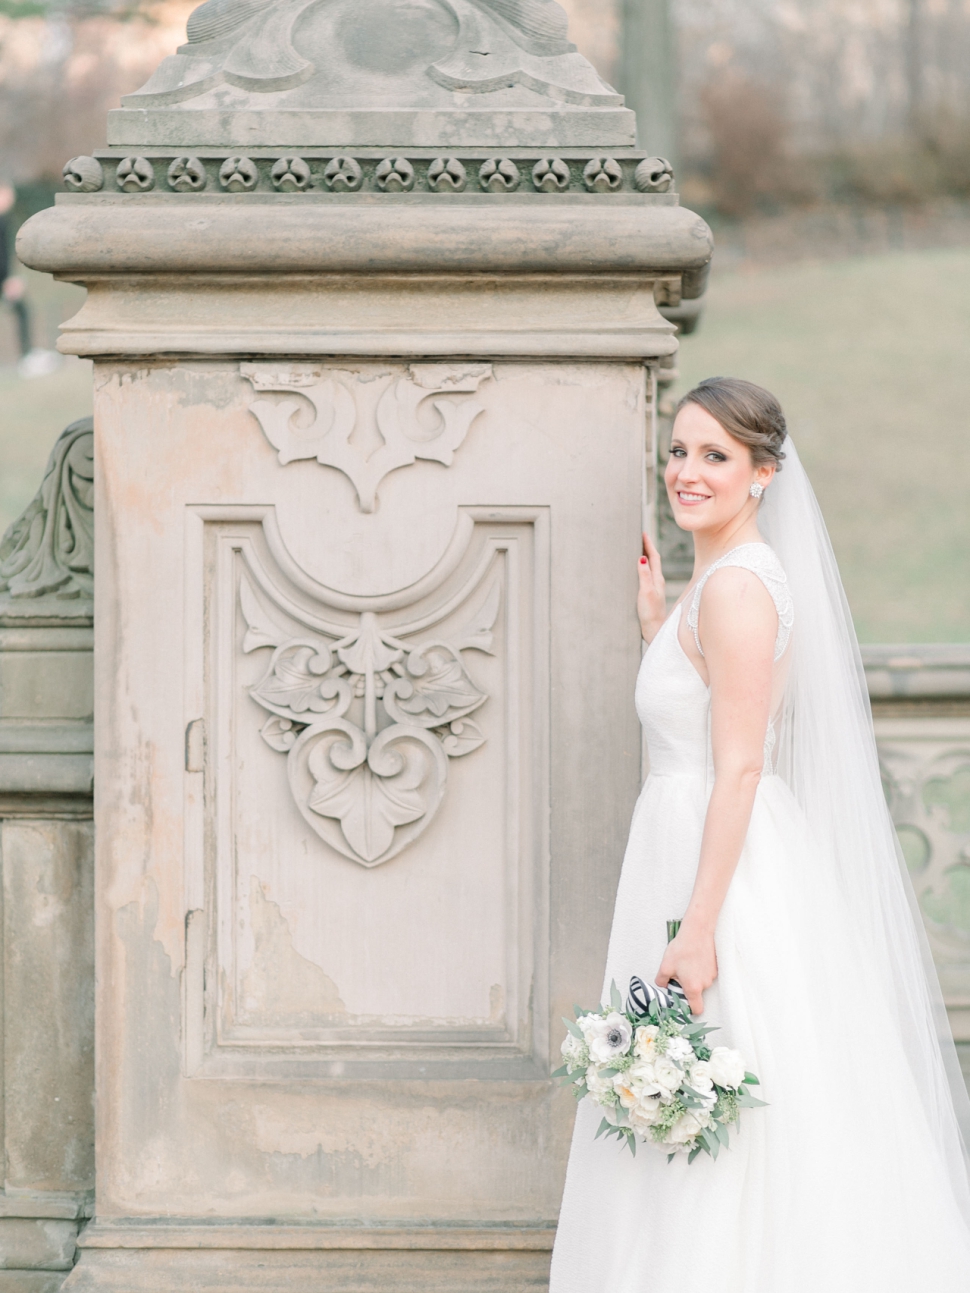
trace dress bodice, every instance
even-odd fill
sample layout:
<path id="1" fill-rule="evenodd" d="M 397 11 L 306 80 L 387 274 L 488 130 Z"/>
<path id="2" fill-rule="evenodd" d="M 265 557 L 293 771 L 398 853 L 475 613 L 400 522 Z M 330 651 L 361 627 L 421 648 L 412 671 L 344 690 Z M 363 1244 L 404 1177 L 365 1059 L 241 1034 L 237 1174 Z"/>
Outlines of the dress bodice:
<path id="1" fill-rule="evenodd" d="M 636 707 L 646 737 L 651 775 L 709 777 L 713 771 L 710 741 L 710 691 L 680 644 L 678 633 L 685 602 L 670 614 L 643 657 L 636 686 Z M 746 568 L 759 577 L 771 593 L 779 618 L 774 657 L 777 662 L 787 649 L 794 619 L 792 599 L 783 569 L 774 551 L 764 544 L 752 543 L 734 549 L 709 568 L 698 583 L 689 602 L 688 623 L 700 648 L 697 625 L 701 591 L 714 570 L 727 566 Z M 770 722 L 765 743 L 765 771 L 771 772 L 771 752 L 776 735 Z"/>

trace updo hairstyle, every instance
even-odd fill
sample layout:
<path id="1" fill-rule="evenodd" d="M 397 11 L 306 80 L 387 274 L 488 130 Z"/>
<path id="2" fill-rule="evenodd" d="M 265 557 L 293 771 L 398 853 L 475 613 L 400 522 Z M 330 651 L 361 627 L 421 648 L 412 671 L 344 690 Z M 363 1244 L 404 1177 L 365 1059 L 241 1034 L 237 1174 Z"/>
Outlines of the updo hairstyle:
<path id="1" fill-rule="evenodd" d="M 713 377 L 704 380 L 682 397 L 677 406 L 677 413 L 688 403 L 697 404 L 710 414 L 728 434 L 748 447 L 755 465 L 772 464 L 780 470 L 784 455 L 782 448 L 787 432 L 786 421 L 780 405 L 775 397 L 762 387 L 743 379 L 723 377 Z"/>

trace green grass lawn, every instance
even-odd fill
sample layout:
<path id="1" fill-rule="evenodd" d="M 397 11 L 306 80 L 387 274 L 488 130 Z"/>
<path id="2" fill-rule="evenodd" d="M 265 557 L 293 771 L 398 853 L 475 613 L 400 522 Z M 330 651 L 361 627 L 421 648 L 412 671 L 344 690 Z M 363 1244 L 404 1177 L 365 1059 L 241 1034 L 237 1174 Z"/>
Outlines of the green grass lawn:
<path id="1" fill-rule="evenodd" d="M 824 263 L 753 269 L 715 269 L 701 330 L 683 340 L 675 395 L 707 375 L 740 375 L 769 387 L 782 401 L 793 437 L 812 479 L 828 523 L 861 640 L 871 642 L 970 641 L 970 249 L 893 253 Z"/>
<path id="2" fill-rule="evenodd" d="M 781 398 L 800 452 L 813 479 L 831 531 L 862 641 L 970 641 L 970 249 L 892 253 L 823 263 L 749 269 L 716 267 L 700 332 L 683 340 L 677 394 L 704 376 L 720 373 L 744 376 L 768 386 Z M 19 514 L 38 486 L 51 445 L 65 424 L 91 411 L 90 365 L 72 360 L 52 376 L 22 382 L 11 367 L 12 322 L 0 316 L 0 533 Z M 57 322 L 79 308 L 80 290 L 28 273 L 35 310 L 35 340 L 52 345 Z"/>

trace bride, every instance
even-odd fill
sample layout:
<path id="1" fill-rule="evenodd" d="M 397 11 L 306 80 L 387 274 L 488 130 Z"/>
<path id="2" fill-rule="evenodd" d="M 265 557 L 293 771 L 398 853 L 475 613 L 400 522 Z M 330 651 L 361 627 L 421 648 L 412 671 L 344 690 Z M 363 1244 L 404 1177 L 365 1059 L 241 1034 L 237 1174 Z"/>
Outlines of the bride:
<path id="1" fill-rule="evenodd" d="M 634 1157 L 612 1139 L 594 1139 L 602 1113 L 584 1099 L 578 1110 L 551 1273 L 551 1293 L 907 1293 L 970 1291 L 970 1191 L 966 1158 L 970 1108 L 931 962 L 885 804 L 858 648 L 824 523 L 773 395 L 746 381 L 712 377 L 683 398 L 676 418 L 665 482 L 676 522 L 695 536 L 694 578 L 668 615 L 659 552 L 645 535 L 637 608 L 647 649 L 637 681 L 636 702 L 648 745 L 650 773 L 636 806 L 615 906 L 602 1000 L 614 980 L 625 997 L 631 975 L 681 983 L 693 1010 L 721 1028 L 716 1040 L 741 1050 L 768 1107 L 746 1111 L 728 1152 L 692 1162 L 645 1144 Z M 683 919 L 676 937 L 666 946 L 667 920 Z"/>

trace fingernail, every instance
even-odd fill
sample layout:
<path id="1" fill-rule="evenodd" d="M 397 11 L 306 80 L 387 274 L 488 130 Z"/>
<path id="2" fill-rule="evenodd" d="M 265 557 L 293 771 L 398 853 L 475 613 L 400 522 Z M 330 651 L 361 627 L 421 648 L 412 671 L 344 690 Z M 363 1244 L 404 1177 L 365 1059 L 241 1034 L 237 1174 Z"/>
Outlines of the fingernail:
<path id="1" fill-rule="evenodd" d="M 645 558 L 647 557 L 641 557 L 640 560 L 640 564 L 646 564 L 647 559 Z"/>

